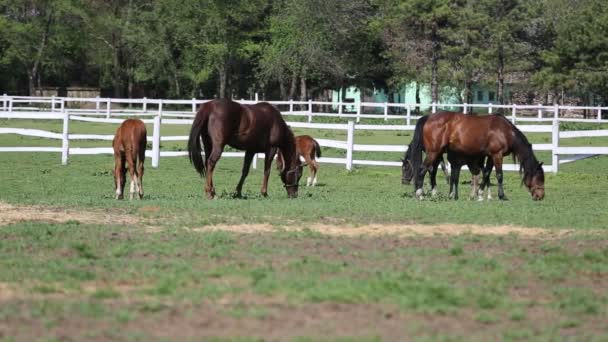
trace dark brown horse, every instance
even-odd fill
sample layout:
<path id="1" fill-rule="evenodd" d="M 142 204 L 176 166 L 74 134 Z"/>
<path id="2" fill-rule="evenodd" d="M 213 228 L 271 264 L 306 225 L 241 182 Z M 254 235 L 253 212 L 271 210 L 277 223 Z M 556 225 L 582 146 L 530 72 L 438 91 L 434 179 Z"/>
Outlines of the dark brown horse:
<path id="1" fill-rule="evenodd" d="M 317 183 L 317 175 L 319 167 L 316 158 L 321 158 L 321 148 L 317 141 L 309 135 L 302 135 L 295 138 L 298 157 L 301 156 L 304 160 L 303 166 L 308 165 L 310 171 L 310 175 L 307 179 L 307 186 L 315 186 Z M 283 159 L 281 151 L 279 151 L 277 157 L 277 167 L 281 170 L 283 163 Z"/>
<path id="2" fill-rule="evenodd" d="M 520 164 L 520 171 L 523 170 L 523 176 L 522 183 L 526 185 L 533 199 L 541 201 L 544 197 L 544 172 L 542 166 L 535 157 L 530 144 L 524 134 L 509 121 L 500 115 L 474 116 L 453 112 L 442 112 L 423 117 L 417 122 L 412 143 L 412 151 L 413 169 L 421 172 L 414 172 L 414 184 L 417 197 L 422 195 L 422 183 L 426 172 L 432 170 L 435 160 L 443 153 L 447 151 L 469 157 L 477 157 L 488 156 L 496 169 L 496 174 L 498 185 L 498 195 L 500 199 L 506 199 L 504 194 L 502 165 L 503 157 L 512 154 Z M 487 166 L 484 170 L 484 184 L 489 178 L 489 171 Z M 426 159 L 422 162 L 422 152 L 426 152 Z"/>
<path id="3" fill-rule="evenodd" d="M 488 199 L 491 198 L 489 187 L 489 182 L 481 184 L 481 190 L 479 187 L 479 177 L 483 167 L 484 162 L 486 158 L 485 156 L 478 157 L 478 156 L 471 157 L 448 151 L 448 158 L 451 168 L 451 173 L 449 176 L 443 161 L 443 156 L 437 158 L 430 173 L 431 183 L 431 194 L 436 195 L 436 177 L 438 169 L 439 160 L 441 160 L 442 169 L 448 180 L 450 187 L 450 197 L 454 199 L 458 199 L 458 189 L 459 173 L 462 166 L 467 165 L 472 175 L 472 180 L 471 198 L 478 196 L 478 200 L 483 200 L 483 189 L 488 185 Z M 402 160 L 402 184 L 409 185 L 414 175 L 412 164 L 411 151 L 411 144 Z M 488 161 L 489 173 L 492 167 L 491 160 Z"/>
<path id="4" fill-rule="evenodd" d="M 261 192 L 263 196 L 267 196 L 267 186 L 272 162 L 278 148 L 284 153 L 285 162 L 281 170 L 280 175 L 289 197 L 293 198 L 297 197 L 298 189 L 298 183 L 302 173 L 296 153 L 295 140 L 293 134 L 276 108 L 265 102 L 252 105 L 243 105 L 227 99 L 221 99 L 208 102 L 202 105 L 195 117 L 190 133 L 188 145 L 189 159 L 200 175 L 206 178 L 205 192 L 210 200 L 215 196 L 215 190 L 213 182 L 213 172 L 217 163 L 221 156 L 225 145 L 241 150 L 246 150 L 241 178 L 236 188 L 236 196 L 240 197 L 244 181 L 248 174 L 252 160 L 256 153 L 265 153 L 264 176 Z M 205 159 L 200 155 L 204 148 Z"/>
<path id="5" fill-rule="evenodd" d="M 147 142 L 147 133 L 145 125 L 140 119 L 126 119 L 117 130 L 112 144 L 114 152 L 115 164 L 114 174 L 116 194 L 116 199 L 124 199 L 123 193 L 126 181 L 126 164 L 128 164 L 128 168 L 131 179 L 130 190 L 130 199 L 132 200 L 136 191 L 140 200 L 143 198 L 143 183 L 145 153 Z"/>

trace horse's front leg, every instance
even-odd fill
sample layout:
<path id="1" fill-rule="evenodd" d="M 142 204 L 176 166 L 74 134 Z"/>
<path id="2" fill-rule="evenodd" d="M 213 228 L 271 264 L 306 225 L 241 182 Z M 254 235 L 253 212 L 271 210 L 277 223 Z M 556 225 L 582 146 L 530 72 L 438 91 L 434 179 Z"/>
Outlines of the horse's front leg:
<path id="1" fill-rule="evenodd" d="M 255 156 L 255 152 L 246 151 L 242 170 L 242 174 L 238 184 L 236 188 L 236 197 L 240 198 L 242 195 L 242 187 L 246 178 L 248 175 L 252 161 Z"/>
<path id="2" fill-rule="evenodd" d="M 482 182 L 479 190 L 478 191 L 478 201 L 483 201 L 484 191 L 487 186 L 487 199 L 490 200 L 492 199 L 490 187 L 490 177 L 492 169 L 494 165 L 492 157 L 488 157 L 486 163 L 486 164 L 483 170 Z"/>
<path id="3" fill-rule="evenodd" d="M 459 176 L 461 168 L 461 164 L 451 162 L 450 189 L 451 189 L 450 193 L 450 197 L 455 200 L 458 200 L 459 195 L 458 194 Z"/>
<path id="4" fill-rule="evenodd" d="M 443 164 L 443 160 L 439 158 L 438 158 L 435 162 L 432 169 L 430 171 L 431 194 L 431 196 L 436 196 L 437 192 L 437 182 L 436 180 L 440 162 L 445 168 Z"/>
<path id="5" fill-rule="evenodd" d="M 277 151 L 277 148 L 270 148 L 265 154 L 264 168 L 264 172 L 263 183 L 261 189 L 261 193 L 265 198 L 267 195 L 268 179 L 269 179 L 272 163 L 272 162 Z M 289 167 L 286 165 L 284 165 L 284 167 Z"/>
<path id="6" fill-rule="evenodd" d="M 416 180 L 414 185 L 416 190 L 415 195 L 418 199 L 423 200 L 423 191 L 424 177 L 427 171 L 433 171 L 433 166 L 439 154 L 440 153 L 434 152 L 428 152 L 427 150 L 427 155 L 420 170 L 413 170 L 413 172 L 419 172 L 419 175 Z"/>
<path id="7" fill-rule="evenodd" d="M 502 158 L 502 154 L 492 155 L 493 162 L 496 170 L 496 175 L 498 186 L 498 196 L 500 200 L 507 200 L 507 199 L 504 193 L 503 184 L 503 179 Z"/>

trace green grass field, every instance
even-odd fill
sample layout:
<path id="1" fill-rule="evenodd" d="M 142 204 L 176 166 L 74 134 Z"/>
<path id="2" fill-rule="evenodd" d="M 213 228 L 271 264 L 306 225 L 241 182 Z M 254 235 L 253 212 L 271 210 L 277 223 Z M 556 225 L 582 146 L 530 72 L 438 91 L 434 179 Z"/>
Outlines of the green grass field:
<path id="1" fill-rule="evenodd" d="M 597 157 L 562 165 L 559 174 L 547 174 L 545 201 L 533 202 L 515 172 L 506 173 L 505 188 L 509 201 L 468 201 L 468 172 L 462 172 L 461 201 L 447 200 L 447 184 L 440 182 L 440 196 L 420 201 L 413 199 L 412 188 L 400 185 L 400 168 L 360 167 L 349 173 L 341 166 L 321 165 L 318 188 L 301 187 L 299 198 L 289 201 L 274 169 L 267 199 L 260 196 L 262 170 L 252 170 L 244 187 L 245 199 L 232 199 L 232 193 L 240 175 L 241 159 L 221 158 L 215 180 L 218 198 L 212 201 L 204 199 L 201 180 L 185 157 L 161 158 L 159 169 L 153 169 L 146 160 L 144 201 L 114 201 L 111 156 L 71 156 L 69 166 L 61 166 L 59 153 L 1 153 L 0 158 L 0 340 L 215 340 L 343 341 L 460 340 L 608 340 L 608 204 L 606 200 L 608 157 Z M 356 138 L 357 143 L 406 144 L 412 136 L 367 131 Z M 0 146 L 52 146 L 59 142 L 0 134 Z M 116 126 L 73 124 L 71 132 L 111 134 Z M 27 122 L 27 127 L 59 131 L 58 123 Z M 25 127 L 22 121 L 0 120 L 0 127 Z M 175 127 L 175 131 L 163 131 L 163 135 L 185 135 L 188 127 Z M 606 145 L 606 140 L 580 140 L 575 144 Z M 107 146 L 109 142 L 79 142 L 75 146 Z M 411 225 L 419 228 L 418 235 L 399 231 Z M 183 142 L 164 146 L 164 150 L 183 149 Z M 399 154 L 387 153 L 377 158 L 398 160 Z M 531 135 L 531 141 L 542 142 L 547 136 Z M 336 151 L 324 150 L 324 155 L 340 155 Z M 337 132 L 330 139 L 344 140 Z M 460 227 L 455 233 L 447 233 L 451 227 Z M 539 156 L 549 164 L 550 157 Z"/>

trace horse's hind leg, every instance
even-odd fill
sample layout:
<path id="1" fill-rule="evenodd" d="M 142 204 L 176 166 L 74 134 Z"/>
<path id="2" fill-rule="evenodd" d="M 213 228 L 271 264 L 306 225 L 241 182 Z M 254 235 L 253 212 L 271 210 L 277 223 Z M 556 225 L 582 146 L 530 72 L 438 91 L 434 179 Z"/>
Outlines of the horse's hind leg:
<path id="1" fill-rule="evenodd" d="M 114 157 L 115 155 L 115 166 L 114 173 L 116 186 L 115 193 L 115 199 L 119 200 L 124 198 L 123 191 L 124 193 L 125 175 L 125 160 L 124 153 L 115 152 Z"/>
<path id="2" fill-rule="evenodd" d="M 442 159 L 437 159 L 434 164 L 432 169 L 430 172 L 431 193 L 432 196 L 436 196 L 437 192 L 437 183 L 436 179 L 438 171 L 438 167 L 440 163 L 441 163 L 443 167 L 445 167 Z"/>
<path id="3" fill-rule="evenodd" d="M 213 182 L 213 174 L 215 167 L 221 156 L 223 150 L 223 146 L 219 145 L 213 145 L 211 152 L 207 160 L 207 167 L 206 184 L 205 191 L 207 195 L 208 199 L 213 199 L 216 193 Z"/>
<path id="4" fill-rule="evenodd" d="M 137 184 L 138 183 L 136 171 L 136 157 L 134 153 L 130 148 L 125 151 L 131 183 L 130 181 L 130 200 L 133 200 L 135 192 L 136 192 Z"/>
<path id="5" fill-rule="evenodd" d="M 317 184 L 317 176 L 319 168 L 318 163 L 317 161 L 313 159 L 309 165 L 313 174 L 313 177 L 312 186 L 316 186 Z"/>
<path id="6" fill-rule="evenodd" d="M 459 176 L 461 168 L 461 165 L 460 165 L 456 163 L 451 163 L 451 172 L 450 179 L 451 177 L 450 186 L 450 197 L 454 199 L 454 200 L 458 200 L 459 196 L 458 194 L 458 190 Z"/>
<path id="7" fill-rule="evenodd" d="M 251 152 L 247 151 L 245 154 L 241 177 L 238 184 L 237 183 L 236 192 L 236 197 L 240 198 L 242 195 L 242 187 L 246 178 L 248 175 L 250 168 L 250 166 L 255 155 L 255 152 Z"/>
<path id="8" fill-rule="evenodd" d="M 137 166 L 137 179 L 138 191 L 139 199 L 143 199 L 144 194 L 143 185 L 144 168 L 145 152 L 145 147 L 144 150 L 139 152 Z"/>
<path id="9" fill-rule="evenodd" d="M 315 167 L 314 169 L 313 161 L 309 156 L 305 155 L 304 154 L 305 162 L 309 168 L 309 176 L 307 179 L 307 181 L 306 186 L 310 186 L 314 185 L 313 182 L 316 176 Z"/>

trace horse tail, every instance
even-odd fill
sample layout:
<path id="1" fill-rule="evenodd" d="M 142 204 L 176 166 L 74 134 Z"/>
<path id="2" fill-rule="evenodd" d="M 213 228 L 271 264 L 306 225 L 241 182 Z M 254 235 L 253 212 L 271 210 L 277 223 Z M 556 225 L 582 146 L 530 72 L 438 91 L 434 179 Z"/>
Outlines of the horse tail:
<path id="1" fill-rule="evenodd" d="M 424 151 L 423 140 L 423 127 L 429 117 L 428 115 L 420 118 L 417 122 L 415 129 L 413 138 L 410 144 L 412 163 L 414 186 L 416 187 L 419 185 L 418 182 L 421 166 L 422 168 L 422 152 Z"/>
<path id="2" fill-rule="evenodd" d="M 311 140 L 313 141 L 315 152 L 315 156 L 318 158 L 320 158 L 322 154 L 321 151 L 320 145 L 318 143 L 315 139 Z"/>
<path id="3" fill-rule="evenodd" d="M 200 140 L 201 135 L 207 127 L 208 118 L 211 111 L 208 104 L 204 104 L 197 113 L 191 128 L 188 144 L 188 149 L 189 159 L 198 173 L 202 176 L 206 176 L 206 167 L 205 162 L 201 154 L 203 147 Z"/>

